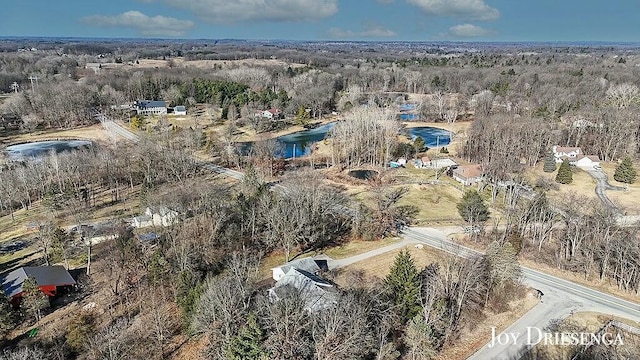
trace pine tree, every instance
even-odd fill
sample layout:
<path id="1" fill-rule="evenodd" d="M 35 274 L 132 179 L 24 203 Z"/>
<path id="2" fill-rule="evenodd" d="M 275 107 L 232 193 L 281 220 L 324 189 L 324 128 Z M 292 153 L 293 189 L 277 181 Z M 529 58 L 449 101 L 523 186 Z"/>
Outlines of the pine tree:
<path id="1" fill-rule="evenodd" d="M 16 319 L 15 313 L 12 311 L 12 307 L 8 299 L 4 296 L 0 296 L 0 338 L 2 338 L 10 331 L 14 329 L 17 324 Z"/>
<path id="2" fill-rule="evenodd" d="M 556 163 L 554 155 L 550 150 L 544 160 L 543 170 L 544 172 L 549 173 L 555 172 L 556 168 Z"/>
<path id="3" fill-rule="evenodd" d="M 630 157 L 625 157 L 621 163 L 615 168 L 614 178 L 616 181 L 628 184 L 635 183 L 637 176 L 636 170 L 634 169 L 632 161 Z"/>
<path id="4" fill-rule="evenodd" d="M 26 311 L 34 316 L 36 320 L 40 320 L 41 316 L 41 310 L 48 306 L 49 304 L 47 296 L 43 293 L 39 287 L 34 277 L 28 276 L 24 281 L 22 285 L 22 305 Z"/>
<path id="5" fill-rule="evenodd" d="M 457 208 L 460 215 L 464 220 L 473 225 L 479 223 L 487 221 L 490 214 L 489 209 L 480 195 L 477 190 L 468 190 L 463 196 L 462 200 L 458 203 Z"/>
<path id="6" fill-rule="evenodd" d="M 415 138 L 413 142 L 413 147 L 414 147 L 416 152 L 418 152 L 418 153 L 423 151 L 425 147 L 425 143 L 424 139 L 420 136 L 419 136 Z"/>
<path id="7" fill-rule="evenodd" d="M 405 322 L 409 321 L 421 311 L 420 298 L 420 289 L 421 283 L 419 273 L 411 256 L 407 250 L 402 250 L 396 257 L 390 272 L 385 279 L 385 284 L 393 301 L 399 308 L 400 314 Z"/>
<path id="8" fill-rule="evenodd" d="M 231 341 L 227 350 L 227 355 L 230 360 L 254 360 L 267 359 L 267 354 L 262 347 L 262 343 L 264 340 L 264 332 L 257 322 L 255 315 L 251 314 L 247 318 L 247 323 Z"/>
<path id="9" fill-rule="evenodd" d="M 572 183 L 573 180 L 572 175 L 572 170 L 568 160 L 564 159 L 559 168 L 556 176 L 555 181 L 561 184 L 568 184 Z"/>

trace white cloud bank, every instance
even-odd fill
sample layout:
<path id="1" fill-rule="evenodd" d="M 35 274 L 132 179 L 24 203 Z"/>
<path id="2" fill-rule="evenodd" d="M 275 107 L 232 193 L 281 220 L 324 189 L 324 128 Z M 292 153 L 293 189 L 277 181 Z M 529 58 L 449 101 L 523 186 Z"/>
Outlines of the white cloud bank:
<path id="1" fill-rule="evenodd" d="M 495 32 L 472 24 L 459 24 L 461 25 L 456 25 L 449 28 L 449 33 L 451 36 L 465 38 L 486 36 L 495 34 Z"/>
<path id="2" fill-rule="evenodd" d="M 377 25 L 375 26 L 370 26 L 366 27 L 363 31 L 358 32 L 350 30 L 344 30 L 339 28 L 333 27 L 329 29 L 328 34 L 331 38 L 338 39 L 368 38 L 385 38 L 398 36 L 395 32 L 389 29 Z"/>
<path id="3" fill-rule="evenodd" d="M 500 16 L 500 12 L 496 9 L 491 7 L 484 2 L 484 0 L 407 0 L 408 3 L 416 6 L 421 9 L 424 13 L 431 15 L 456 17 L 464 19 L 488 21 L 498 19 Z"/>
<path id="4" fill-rule="evenodd" d="M 196 16 L 205 21 L 218 24 L 228 24 L 241 22 L 262 21 L 289 22 L 302 22 L 318 20 L 331 16 L 338 12 L 338 0 L 143 0 L 147 2 L 162 2 L 173 7 L 190 11 Z"/>
<path id="5" fill-rule="evenodd" d="M 183 35 L 194 26 L 194 22 L 187 20 L 182 20 L 174 18 L 162 16 L 158 16 L 150 17 L 138 11 L 129 11 L 115 16 L 98 15 L 88 16 L 81 19 L 85 24 L 101 27 L 122 27 L 134 29 L 138 34 L 146 36 L 164 36 L 175 37 Z"/>

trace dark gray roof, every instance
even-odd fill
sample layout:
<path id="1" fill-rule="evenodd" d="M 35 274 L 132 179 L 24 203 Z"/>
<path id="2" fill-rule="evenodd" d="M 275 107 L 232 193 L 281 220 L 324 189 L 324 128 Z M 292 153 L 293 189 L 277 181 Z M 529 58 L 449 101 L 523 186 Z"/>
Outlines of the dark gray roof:
<path id="1" fill-rule="evenodd" d="M 7 297 L 11 297 L 21 293 L 22 291 L 22 285 L 28 276 L 34 277 L 39 286 L 45 286 L 49 285 L 62 286 L 77 284 L 76 283 L 67 270 L 62 266 L 40 266 L 38 267 L 23 267 L 15 270 L 6 275 L 2 279 L 2 290 Z"/>
<path id="2" fill-rule="evenodd" d="M 323 259 L 316 259 L 309 257 L 291 261 L 280 266 L 280 267 L 285 274 L 288 273 L 291 268 L 302 270 L 311 273 L 316 273 L 320 271 L 328 271 L 327 260 Z"/>
<path id="3" fill-rule="evenodd" d="M 337 301 L 338 291 L 331 283 L 309 272 L 295 268 L 291 268 L 284 277 L 279 280 L 274 287 L 269 290 L 270 298 L 275 301 L 288 297 L 297 292 L 305 302 L 305 308 L 312 312 L 320 311 L 335 305 Z"/>
<path id="4" fill-rule="evenodd" d="M 159 101 L 139 100 L 136 105 L 140 109 L 152 108 L 161 107 L 166 107 L 166 102 L 164 101 Z"/>

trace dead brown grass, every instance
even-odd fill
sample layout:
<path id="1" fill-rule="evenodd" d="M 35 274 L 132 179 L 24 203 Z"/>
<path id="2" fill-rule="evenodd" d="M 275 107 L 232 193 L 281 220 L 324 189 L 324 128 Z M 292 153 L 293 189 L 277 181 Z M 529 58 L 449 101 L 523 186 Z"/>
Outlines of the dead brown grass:
<path id="1" fill-rule="evenodd" d="M 106 141 L 109 139 L 109 135 L 99 123 L 91 126 L 65 130 L 54 130 L 38 131 L 28 134 L 22 134 L 10 137 L 0 138 L 0 142 L 7 145 L 21 143 L 47 140 L 70 139 L 84 139 L 98 141 Z"/>

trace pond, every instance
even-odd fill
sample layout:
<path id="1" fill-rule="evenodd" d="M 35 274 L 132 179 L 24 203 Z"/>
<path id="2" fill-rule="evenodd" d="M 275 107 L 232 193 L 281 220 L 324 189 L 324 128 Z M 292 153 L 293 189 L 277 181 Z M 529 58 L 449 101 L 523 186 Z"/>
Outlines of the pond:
<path id="1" fill-rule="evenodd" d="M 9 158 L 13 160 L 21 160 L 29 158 L 36 158 L 44 156 L 53 151 L 57 153 L 84 148 L 88 148 L 92 146 L 92 142 L 84 140 L 51 140 L 47 141 L 42 141 L 27 143 L 13 145 L 5 147 Z"/>
<path id="2" fill-rule="evenodd" d="M 279 148 L 275 155 L 276 157 L 288 159 L 288 158 L 301 157 L 310 154 L 315 143 L 324 140 L 330 130 L 335 126 L 335 122 L 316 127 L 316 128 L 304 130 L 276 138 Z M 247 143 L 243 143 L 240 148 L 240 152 L 243 154 L 249 154 L 252 142 Z"/>
<path id="3" fill-rule="evenodd" d="M 348 175 L 361 180 L 367 180 L 372 179 L 379 174 L 378 173 L 378 172 L 374 170 L 366 170 L 360 169 L 362 170 L 353 170 L 349 171 Z"/>
<path id="4" fill-rule="evenodd" d="M 444 129 L 437 128 L 433 127 L 414 127 L 407 130 L 412 140 L 419 136 L 423 138 L 425 142 L 425 145 L 429 148 L 440 147 L 449 145 L 451 138 L 452 133 Z"/>
<path id="5" fill-rule="evenodd" d="M 414 121 L 419 119 L 419 118 L 418 114 L 408 113 L 403 113 L 398 115 L 401 121 Z"/>

